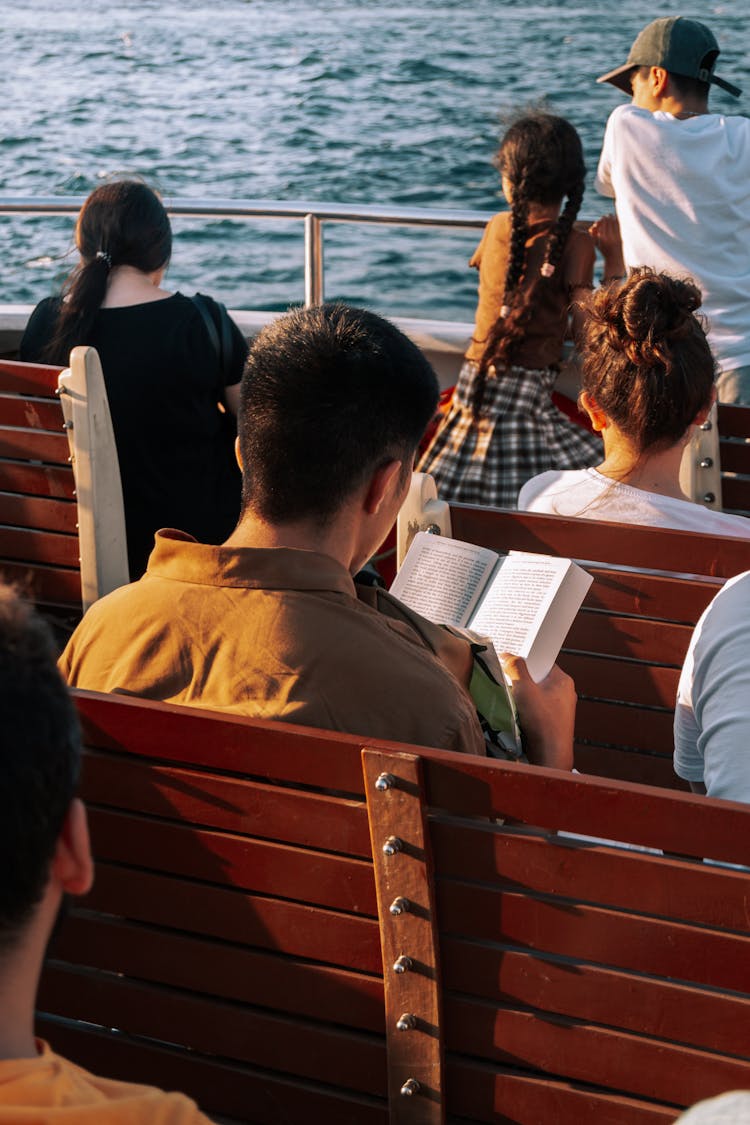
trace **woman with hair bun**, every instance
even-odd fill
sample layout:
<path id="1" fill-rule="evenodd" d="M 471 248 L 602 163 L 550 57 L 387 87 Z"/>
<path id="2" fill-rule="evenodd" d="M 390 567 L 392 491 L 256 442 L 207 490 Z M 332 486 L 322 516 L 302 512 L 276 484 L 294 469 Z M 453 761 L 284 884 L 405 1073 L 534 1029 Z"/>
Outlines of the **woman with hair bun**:
<path id="1" fill-rule="evenodd" d="M 714 399 L 715 363 L 702 325 L 696 313 L 701 303 L 701 293 L 691 281 L 677 279 L 642 266 L 633 270 L 622 286 L 610 286 L 599 291 L 593 299 L 582 342 L 582 406 L 604 441 L 604 460 L 595 467 L 576 471 L 543 473 L 529 481 L 520 491 L 519 509 L 743 537 L 750 537 L 750 519 L 711 510 L 687 500 L 679 485 L 680 462 L 693 427 L 704 423 Z"/>
<path id="2" fill-rule="evenodd" d="M 248 345 L 220 305 L 206 297 L 191 298 L 163 289 L 163 278 L 171 256 L 172 235 L 168 214 L 156 193 L 142 182 L 126 180 L 103 184 L 88 197 L 79 215 L 74 236 L 81 260 L 65 283 L 62 296 L 44 299 L 32 313 L 20 346 L 21 359 L 67 365 L 72 347 L 91 344 L 100 354 L 117 449 L 123 492 L 131 580 L 143 574 L 156 530 L 162 527 L 177 527 L 208 543 L 221 543 L 232 531 L 239 515 L 241 479 L 234 457 L 235 424 L 226 407 L 234 413 Z"/>
<path id="3" fill-rule="evenodd" d="M 420 470 L 434 475 L 441 499 L 515 508 L 520 485 L 544 469 L 570 469 L 593 464 L 601 458 L 601 440 L 563 415 L 551 398 L 570 324 L 577 331 L 583 316 L 576 302 L 590 297 L 595 257 L 594 238 L 574 225 L 584 193 L 585 168 L 580 137 L 568 120 L 538 111 L 520 117 L 505 133 L 495 160 L 511 210 L 493 216 L 469 265 L 479 268 L 479 296 L 474 331 L 449 409 L 418 466 Z M 605 276 L 610 264 L 605 257 Z"/>

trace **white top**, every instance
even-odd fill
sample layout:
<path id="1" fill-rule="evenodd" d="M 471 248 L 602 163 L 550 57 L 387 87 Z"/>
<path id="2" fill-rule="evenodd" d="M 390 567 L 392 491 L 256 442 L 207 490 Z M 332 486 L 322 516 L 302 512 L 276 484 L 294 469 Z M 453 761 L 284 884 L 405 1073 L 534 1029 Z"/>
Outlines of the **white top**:
<path id="1" fill-rule="evenodd" d="M 596 179 L 597 191 L 616 200 L 626 266 L 645 265 L 680 277 L 691 276 L 703 291 L 703 311 L 709 319 L 709 340 L 720 368 L 728 371 L 750 363 L 750 118 L 709 114 L 681 119 L 662 111 L 652 112 L 629 104 L 616 107 L 608 121 Z"/>
<path id="2" fill-rule="evenodd" d="M 676 1120 L 675 1125 L 750 1125 L 750 1091 L 737 1090 L 706 1100 L 702 1101 L 686 1111 Z"/>
<path id="3" fill-rule="evenodd" d="M 750 609 L 750 575 L 750 570 L 729 580 L 708 606 L 694 630 L 679 682 L 674 728 L 674 770 L 684 780 L 703 782 L 709 796 L 750 803 Z"/>
<path id="4" fill-rule="evenodd" d="M 745 538 L 750 538 L 750 519 L 713 510 L 689 501 L 664 496 L 612 480 L 592 468 L 581 470 L 549 471 L 532 478 L 519 490 L 518 509 L 558 515 L 637 524 Z"/>

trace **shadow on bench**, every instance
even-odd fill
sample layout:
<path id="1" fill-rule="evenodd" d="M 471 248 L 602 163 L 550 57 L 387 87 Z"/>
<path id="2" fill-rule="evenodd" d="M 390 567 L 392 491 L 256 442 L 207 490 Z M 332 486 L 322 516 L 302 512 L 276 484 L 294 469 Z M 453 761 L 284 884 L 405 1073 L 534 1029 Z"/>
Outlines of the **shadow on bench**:
<path id="1" fill-rule="evenodd" d="M 750 864 L 750 808 L 683 794 L 317 731 L 77 691 L 86 744 L 83 795 L 89 805 L 98 871 L 95 887 L 66 920 L 41 983 L 39 1029 L 57 1049 L 101 1073 L 187 1090 L 208 1112 L 240 1121 L 294 1123 L 460 1122 L 653 1125 L 674 1120 L 679 1108 L 726 1089 L 750 1086 L 749 873 L 705 864 L 702 857 Z M 675 858 L 558 837 L 558 830 L 663 849 Z"/>

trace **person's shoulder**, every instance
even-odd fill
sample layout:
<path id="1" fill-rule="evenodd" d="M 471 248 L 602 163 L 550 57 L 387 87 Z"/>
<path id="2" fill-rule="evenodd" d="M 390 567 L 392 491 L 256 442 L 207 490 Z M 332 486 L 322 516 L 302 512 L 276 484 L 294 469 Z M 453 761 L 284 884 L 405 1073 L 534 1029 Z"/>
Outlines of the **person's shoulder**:
<path id="1" fill-rule="evenodd" d="M 568 491 L 588 478 L 587 470 L 549 470 L 532 478 L 523 485 L 519 493 L 518 504 L 519 509 L 532 511 L 536 510 L 541 512 L 550 510 L 545 502 L 548 498 Z"/>

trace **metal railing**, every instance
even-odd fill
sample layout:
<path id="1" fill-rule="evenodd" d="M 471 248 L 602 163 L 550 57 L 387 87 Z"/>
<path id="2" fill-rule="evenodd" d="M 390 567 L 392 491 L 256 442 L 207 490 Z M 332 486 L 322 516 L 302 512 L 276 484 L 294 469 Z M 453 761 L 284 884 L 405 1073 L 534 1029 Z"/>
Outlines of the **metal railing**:
<path id="1" fill-rule="evenodd" d="M 324 203 L 247 200 L 221 200 L 175 199 L 165 204 L 169 215 L 184 218 L 227 219 L 302 220 L 304 225 L 305 305 L 318 304 L 324 299 L 325 287 L 324 248 L 324 224 L 339 223 L 470 230 L 483 228 L 495 212 L 464 210 L 345 205 Z M 0 215 L 45 216 L 76 215 L 85 201 L 86 196 L 0 197 Z"/>

